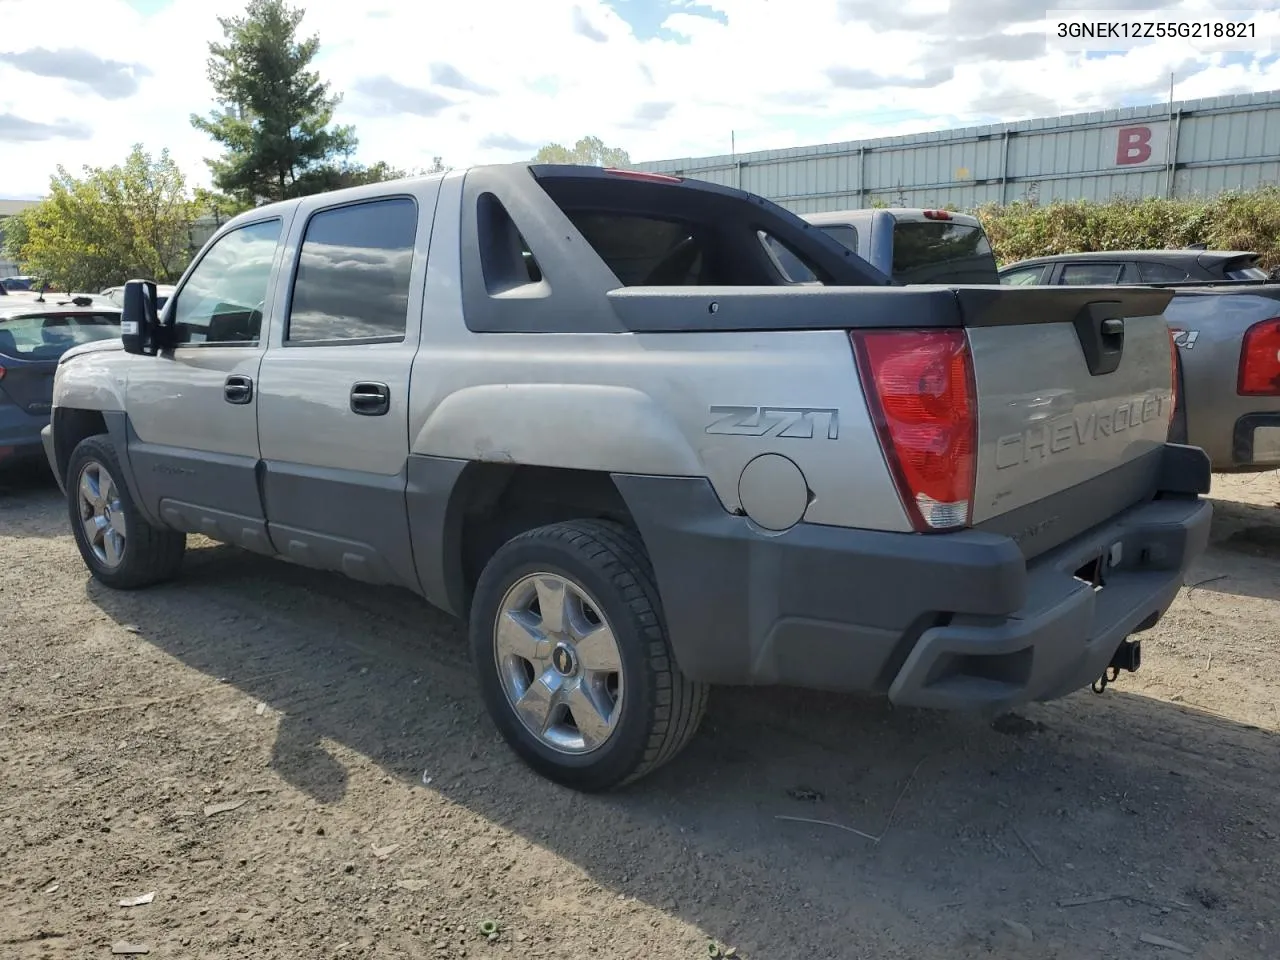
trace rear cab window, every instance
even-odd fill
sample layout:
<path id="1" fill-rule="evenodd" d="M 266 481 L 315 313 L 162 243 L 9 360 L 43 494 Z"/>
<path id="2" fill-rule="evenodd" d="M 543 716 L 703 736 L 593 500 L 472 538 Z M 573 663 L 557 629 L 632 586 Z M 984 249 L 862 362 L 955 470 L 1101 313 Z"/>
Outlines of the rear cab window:
<path id="1" fill-rule="evenodd" d="M 892 275 L 894 280 L 906 284 L 952 283 L 965 284 L 998 284 L 999 280 L 997 265 L 987 237 L 981 226 L 956 221 L 895 219 Z"/>
<path id="2" fill-rule="evenodd" d="M 823 254 L 812 256 L 806 249 L 815 239 L 806 226 L 778 223 L 778 216 L 735 195 L 604 177 L 551 176 L 540 179 L 540 185 L 623 286 L 767 286 L 837 282 L 830 265 L 818 266 L 830 255 L 841 258 L 840 272 L 859 271 L 852 257 L 846 260 L 844 249 L 828 252 L 828 241 L 822 240 Z"/>
<path id="3" fill-rule="evenodd" d="M 46 313 L 24 316 L 0 317 L 0 355 L 27 360 L 56 359 L 72 347 L 96 341 L 120 337 L 120 315 L 116 313 L 85 313 L 50 314 Z"/>

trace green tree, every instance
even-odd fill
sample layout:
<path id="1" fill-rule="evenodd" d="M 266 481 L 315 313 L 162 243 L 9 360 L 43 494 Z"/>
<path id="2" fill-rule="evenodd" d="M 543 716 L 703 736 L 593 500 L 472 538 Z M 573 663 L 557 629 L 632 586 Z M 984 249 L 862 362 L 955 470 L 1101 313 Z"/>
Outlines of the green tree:
<path id="1" fill-rule="evenodd" d="M 631 162 L 628 152 L 624 149 L 606 146 L 600 138 L 593 136 L 587 136 L 578 140 L 571 149 L 557 143 L 551 143 L 543 146 L 532 160 L 537 163 L 556 164 L 575 164 L 619 168 L 628 167 Z"/>
<path id="2" fill-rule="evenodd" d="M 190 122 L 225 148 L 221 158 L 207 160 L 216 187 L 247 206 L 321 191 L 341 176 L 340 157 L 350 157 L 357 143 L 353 127 L 333 125 L 334 111 L 340 100 L 310 67 L 320 47 L 317 35 L 299 41 L 297 31 L 306 10 L 289 6 L 282 0 L 250 0 L 243 16 L 219 18 L 225 41 L 211 43 L 207 73 L 221 107 L 204 117 L 193 114 Z"/>
<path id="3" fill-rule="evenodd" d="M 123 164 L 106 168 L 86 168 L 78 179 L 59 165 L 46 199 L 6 222 L 5 253 L 33 273 L 45 277 L 63 291 L 94 291 L 138 276 L 166 283 L 178 278 L 190 259 L 189 227 L 197 209 L 188 192 L 184 175 L 165 149 L 156 159 L 137 144 Z"/>

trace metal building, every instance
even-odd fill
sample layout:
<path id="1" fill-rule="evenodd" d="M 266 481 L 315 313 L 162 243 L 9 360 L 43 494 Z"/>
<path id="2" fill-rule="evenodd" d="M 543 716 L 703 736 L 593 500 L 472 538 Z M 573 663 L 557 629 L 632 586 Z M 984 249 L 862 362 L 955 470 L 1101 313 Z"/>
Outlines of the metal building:
<path id="1" fill-rule="evenodd" d="M 637 169 L 683 175 L 747 189 L 801 213 L 885 205 L 967 209 L 1028 198 L 1105 200 L 1118 195 L 1186 197 L 1280 182 L 1280 91 L 1136 107 L 896 137 L 712 157 L 639 163 Z"/>

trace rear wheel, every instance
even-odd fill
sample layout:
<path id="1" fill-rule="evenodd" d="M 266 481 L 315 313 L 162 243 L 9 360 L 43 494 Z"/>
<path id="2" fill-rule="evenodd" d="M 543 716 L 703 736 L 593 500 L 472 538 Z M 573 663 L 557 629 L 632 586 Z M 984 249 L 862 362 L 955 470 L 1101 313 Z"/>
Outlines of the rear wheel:
<path id="1" fill-rule="evenodd" d="M 650 564 L 638 535 L 621 525 L 594 520 L 547 525 L 516 537 L 499 549 L 481 574 L 472 605 L 470 631 L 472 651 L 486 707 L 505 740 L 534 770 L 551 780 L 584 791 L 605 790 L 638 779 L 674 757 L 695 733 L 705 709 L 708 687 L 682 677 L 672 657 Z"/>
<path id="2" fill-rule="evenodd" d="M 79 550 L 92 575 L 106 585 L 120 589 L 134 589 L 169 580 L 180 571 L 187 537 L 183 534 L 151 525 L 140 515 L 129 491 L 123 482 L 123 473 L 112 442 L 107 436 L 97 435 L 82 440 L 72 453 L 68 464 L 67 493 L 70 524 Z"/>

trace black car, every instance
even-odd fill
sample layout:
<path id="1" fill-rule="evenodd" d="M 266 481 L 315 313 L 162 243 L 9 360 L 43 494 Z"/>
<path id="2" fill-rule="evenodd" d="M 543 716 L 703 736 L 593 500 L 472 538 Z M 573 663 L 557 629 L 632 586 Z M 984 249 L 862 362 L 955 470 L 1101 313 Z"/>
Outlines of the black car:
<path id="1" fill-rule="evenodd" d="M 87 298 L 45 302 L 9 297 L 0 302 L 0 465 L 28 456 L 39 456 L 42 452 L 40 431 L 50 420 L 54 376 L 59 360 L 68 349 L 83 343 L 120 337 L 120 310 L 95 304 Z"/>
<path id="2" fill-rule="evenodd" d="M 1195 249 L 1170 250 L 1108 251 L 1060 254 L 1028 259 L 1007 265 L 1000 270 L 1000 283 L 1007 285 L 1115 285 L 1178 283 L 1213 283 L 1266 282 L 1269 273 L 1258 265 L 1259 254 L 1245 251 L 1215 251 Z"/>

